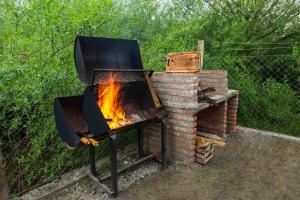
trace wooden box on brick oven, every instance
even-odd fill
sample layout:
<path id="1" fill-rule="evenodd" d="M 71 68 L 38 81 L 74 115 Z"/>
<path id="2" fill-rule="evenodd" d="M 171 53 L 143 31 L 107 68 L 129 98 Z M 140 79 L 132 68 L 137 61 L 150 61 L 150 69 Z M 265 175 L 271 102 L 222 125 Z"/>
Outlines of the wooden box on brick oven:
<path id="1" fill-rule="evenodd" d="M 200 52 L 193 51 L 195 52 L 187 52 L 171 53 L 167 54 L 167 58 L 166 69 L 167 72 L 195 72 L 199 71 L 199 68 L 201 60 Z"/>

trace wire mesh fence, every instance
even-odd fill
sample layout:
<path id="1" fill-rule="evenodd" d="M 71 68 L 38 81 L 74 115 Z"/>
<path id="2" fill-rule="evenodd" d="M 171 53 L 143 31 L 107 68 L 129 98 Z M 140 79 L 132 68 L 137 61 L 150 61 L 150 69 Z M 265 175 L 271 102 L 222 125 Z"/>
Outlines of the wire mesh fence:
<path id="1" fill-rule="evenodd" d="M 216 56 L 206 55 L 204 62 L 204 69 L 228 69 L 228 83 L 230 88 L 240 90 L 240 96 L 238 116 L 238 123 L 241 125 L 270 131 L 299 136 L 300 130 L 300 117 L 299 113 L 300 109 L 299 100 L 299 82 L 300 68 L 299 61 L 292 55 L 234 55 Z"/>

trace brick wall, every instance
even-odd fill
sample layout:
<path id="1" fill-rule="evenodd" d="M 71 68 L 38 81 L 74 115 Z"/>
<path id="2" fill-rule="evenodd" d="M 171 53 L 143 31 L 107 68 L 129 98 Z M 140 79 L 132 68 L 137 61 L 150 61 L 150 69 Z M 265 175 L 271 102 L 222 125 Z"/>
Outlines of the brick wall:
<path id="1" fill-rule="evenodd" d="M 215 134 L 222 137 L 226 134 L 227 116 L 227 103 L 225 100 L 224 102 L 217 104 L 220 106 L 216 107 L 210 107 L 200 111 L 197 116 L 198 116 L 198 129 L 202 131 L 210 133 Z"/>

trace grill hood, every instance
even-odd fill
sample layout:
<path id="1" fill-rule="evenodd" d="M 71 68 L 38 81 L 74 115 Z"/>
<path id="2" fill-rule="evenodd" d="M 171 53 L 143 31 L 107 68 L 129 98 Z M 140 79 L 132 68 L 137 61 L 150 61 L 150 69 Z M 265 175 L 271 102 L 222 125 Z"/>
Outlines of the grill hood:
<path id="1" fill-rule="evenodd" d="M 93 85 L 94 73 L 96 70 L 115 69 L 121 69 L 143 70 L 143 67 L 139 48 L 138 44 L 136 40 L 132 40 L 116 39 L 96 37 L 77 36 L 75 41 L 74 52 L 74 56 L 76 69 L 78 74 L 81 81 L 88 85 Z"/>

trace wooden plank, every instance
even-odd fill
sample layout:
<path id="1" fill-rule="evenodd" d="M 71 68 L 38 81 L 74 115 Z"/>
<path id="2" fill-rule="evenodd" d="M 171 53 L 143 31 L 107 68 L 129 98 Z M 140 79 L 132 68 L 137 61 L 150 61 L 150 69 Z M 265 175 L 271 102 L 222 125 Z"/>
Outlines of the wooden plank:
<path id="1" fill-rule="evenodd" d="M 204 159 L 208 158 L 212 153 L 213 155 L 213 150 L 209 151 L 203 154 L 201 153 L 197 153 L 196 151 L 196 156 L 195 154 L 196 158 L 200 158 Z"/>
<path id="2" fill-rule="evenodd" d="M 213 155 L 212 153 L 211 155 L 204 159 L 198 158 L 196 156 L 195 161 L 196 162 L 203 165 L 207 164 L 211 159 L 212 159 Z"/>
<path id="3" fill-rule="evenodd" d="M 193 51 L 195 52 L 184 52 L 168 53 L 167 56 L 166 71 L 169 72 L 192 72 L 197 71 L 199 70 L 200 58 L 200 53 L 197 51 Z"/>
<path id="4" fill-rule="evenodd" d="M 145 72 L 146 81 L 147 81 L 151 95 L 152 97 L 156 108 L 160 108 L 161 106 L 161 104 L 157 95 L 154 88 L 152 83 L 149 77 L 147 72 Z"/>

